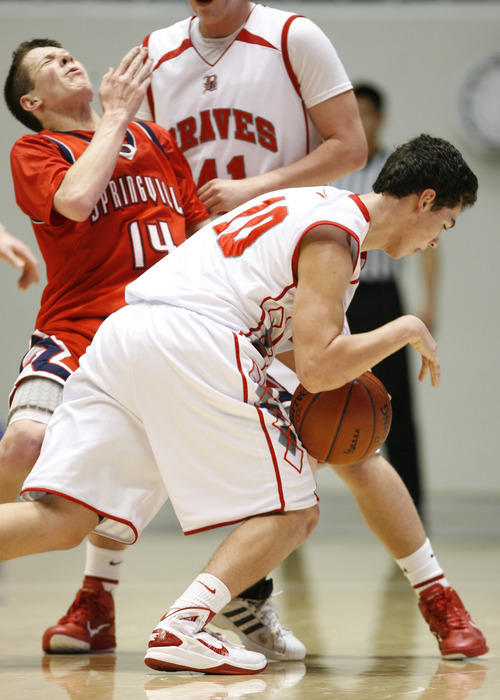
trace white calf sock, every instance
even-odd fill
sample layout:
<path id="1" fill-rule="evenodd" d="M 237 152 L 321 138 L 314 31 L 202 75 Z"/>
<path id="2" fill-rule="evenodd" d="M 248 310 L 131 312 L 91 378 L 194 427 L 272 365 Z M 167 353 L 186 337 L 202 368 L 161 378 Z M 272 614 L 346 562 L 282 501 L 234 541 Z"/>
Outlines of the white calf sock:
<path id="1" fill-rule="evenodd" d="M 395 560 L 418 595 L 425 589 L 438 582 L 443 586 L 450 586 L 433 552 L 429 539 L 427 539 L 423 546 L 407 557 Z"/>
<path id="2" fill-rule="evenodd" d="M 102 579 L 103 586 L 106 591 L 112 592 L 120 580 L 121 568 L 124 558 L 125 550 L 115 550 L 98 547 L 87 541 L 86 550 L 86 560 L 84 572 L 85 576 Z"/>
<path id="3" fill-rule="evenodd" d="M 175 609 L 199 607 L 208 609 L 216 614 L 225 607 L 231 600 L 231 595 L 225 584 L 219 578 L 207 573 L 201 573 L 182 595 L 175 602 L 170 609 L 171 611 Z"/>

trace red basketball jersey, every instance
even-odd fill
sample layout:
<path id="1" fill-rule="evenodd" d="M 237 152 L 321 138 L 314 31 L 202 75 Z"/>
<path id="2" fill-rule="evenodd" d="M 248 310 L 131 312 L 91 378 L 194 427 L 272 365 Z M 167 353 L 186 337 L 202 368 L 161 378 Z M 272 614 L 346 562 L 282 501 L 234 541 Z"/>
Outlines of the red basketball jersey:
<path id="1" fill-rule="evenodd" d="M 50 335 L 67 330 L 91 338 L 104 318 L 124 304 L 124 287 L 184 241 L 186 229 L 208 217 L 207 210 L 198 198 L 188 164 L 168 132 L 158 126 L 145 123 L 131 123 L 112 177 L 90 217 L 81 223 L 59 215 L 52 207 L 53 198 L 66 172 L 85 150 L 93 136 L 93 132 L 79 131 L 62 133 L 45 131 L 24 136 L 16 142 L 11 153 L 11 163 L 17 204 L 31 219 L 36 238 L 46 266 L 47 278 L 36 323 L 37 329 Z"/>

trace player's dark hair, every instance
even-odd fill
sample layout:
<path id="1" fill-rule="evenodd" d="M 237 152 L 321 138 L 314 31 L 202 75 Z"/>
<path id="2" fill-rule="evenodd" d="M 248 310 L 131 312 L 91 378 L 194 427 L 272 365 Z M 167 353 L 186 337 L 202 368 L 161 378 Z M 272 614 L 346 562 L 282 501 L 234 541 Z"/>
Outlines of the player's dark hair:
<path id="1" fill-rule="evenodd" d="M 433 189 L 436 194 L 432 209 L 438 209 L 445 207 L 453 208 L 460 204 L 465 208 L 473 205 L 477 198 L 478 181 L 458 150 L 446 140 L 425 134 L 421 134 L 398 148 L 389 156 L 373 186 L 375 192 L 401 198 L 413 194 L 419 194 L 428 188 Z"/>
<path id="2" fill-rule="evenodd" d="M 49 39 L 33 39 L 30 41 L 24 41 L 13 51 L 11 65 L 4 86 L 4 97 L 8 108 L 13 115 L 17 119 L 27 127 L 32 130 L 38 132 L 42 130 L 42 126 L 39 120 L 34 114 L 23 109 L 20 103 L 21 98 L 29 92 L 34 86 L 26 66 L 24 63 L 24 59 L 29 52 L 36 48 L 51 47 L 62 48 L 62 45 L 57 41 Z"/>
<path id="3" fill-rule="evenodd" d="M 353 90 L 356 98 L 364 98 L 370 101 L 379 113 L 383 113 L 385 109 L 385 97 L 380 89 L 369 83 L 357 83 L 353 85 Z"/>

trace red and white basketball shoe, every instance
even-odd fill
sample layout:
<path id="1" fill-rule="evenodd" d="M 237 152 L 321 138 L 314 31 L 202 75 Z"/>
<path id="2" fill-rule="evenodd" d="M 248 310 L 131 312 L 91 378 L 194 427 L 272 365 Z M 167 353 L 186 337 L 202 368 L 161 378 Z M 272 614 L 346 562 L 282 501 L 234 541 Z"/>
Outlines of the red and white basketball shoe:
<path id="1" fill-rule="evenodd" d="M 59 621 L 56 625 L 48 628 L 43 635 L 42 647 L 45 652 L 63 654 L 74 653 L 107 652 L 113 651 L 116 647 L 114 607 L 114 602 L 112 594 L 105 591 L 100 580 L 85 576 L 83 587 L 79 590 L 73 603 L 66 614 Z"/>
<path id="2" fill-rule="evenodd" d="M 144 661 L 151 668 L 161 671 L 194 671 L 215 674 L 253 674 L 264 670 L 267 665 L 267 657 L 259 653 L 250 651 L 241 646 L 231 643 L 222 635 L 211 631 L 204 626 L 214 614 L 206 608 L 190 608 L 168 612 L 161 620 L 151 635 Z"/>
<path id="3" fill-rule="evenodd" d="M 423 616 L 429 625 L 432 632 L 438 640 L 439 648 L 443 657 L 449 659 L 457 659 L 465 657 L 474 657 L 482 655 L 489 651 L 485 637 L 472 621 L 460 598 L 453 588 L 436 583 L 422 591 L 419 598 L 419 608 Z"/>

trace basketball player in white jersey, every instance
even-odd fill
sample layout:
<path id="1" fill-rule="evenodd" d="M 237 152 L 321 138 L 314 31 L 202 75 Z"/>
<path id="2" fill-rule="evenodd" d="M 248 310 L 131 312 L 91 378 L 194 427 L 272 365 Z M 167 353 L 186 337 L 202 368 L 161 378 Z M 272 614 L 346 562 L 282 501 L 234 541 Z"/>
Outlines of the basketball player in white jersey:
<path id="1" fill-rule="evenodd" d="M 170 130 L 190 164 L 200 196 L 212 215 L 227 211 L 257 195 L 277 188 L 325 184 L 363 166 L 367 156 L 366 141 L 351 83 L 334 47 L 319 27 L 305 17 L 244 0 L 213 0 L 207 2 L 189 1 L 195 15 L 167 28 L 155 31 L 143 40 L 154 63 L 153 81 L 137 118 L 154 120 Z"/>
<path id="2" fill-rule="evenodd" d="M 282 187 L 324 184 L 364 165 L 367 153 L 366 142 L 351 83 L 332 43 L 313 22 L 297 15 L 243 0 L 189 1 L 195 15 L 171 27 L 154 32 L 143 41 L 155 63 L 152 91 L 135 118 L 154 121 L 170 129 L 191 167 L 200 197 L 212 215 L 227 211 L 259 194 Z M 267 579 L 237 598 L 215 621 L 233 629 L 246 645 L 274 659 L 296 660 L 305 657 L 305 647 L 290 630 L 283 626 L 271 601 L 272 581 Z M 105 590 L 95 594 L 96 605 L 91 604 L 92 592 L 85 587 L 85 606 L 78 605 L 79 594 L 64 618 L 44 632 L 44 645 L 54 637 L 54 652 L 87 651 L 99 644 L 99 634 L 89 637 L 86 623 L 96 630 L 112 616 L 113 598 Z M 110 549 L 108 540 L 92 536 L 87 548 L 85 572 L 106 589 L 119 580 L 122 557 Z M 107 600 L 106 621 L 102 614 L 103 598 Z"/>
<path id="3" fill-rule="evenodd" d="M 308 19 L 245 0 L 188 0 L 195 17 L 153 33 L 144 41 L 154 62 L 153 79 L 148 92 L 148 102 L 139 113 L 140 118 L 152 118 L 173 132 L 193 171 L 200 197 L 211 213 L 223 212 L 258 194 L 274 188 L 330 182 L 359 169 L 367 157 L 366 140 L 351 83 L 329 39 Z M 412 498 L 394 468 L 379 453 L 356 466 L 331 466 L 352 492 L 367 524 L 397 562 L 402 564 L 417 592 L 425 590 L 428 579 L 442 575 Z M 251 630 L 254 621 L 266 625 L 260 613 L 268 604 L 252 600 L 257 595 L 246 592 L 214 618 L 214 623 L 238 633 L 243 643 L 270 656 L 274 653 L 255 646 L 256 636 Z M 433 606 L 441 622 L 430 629 L 447 641 L 439 643 L 444 650 L 451 642 L 448 631 L 455 617 L 454 601 L 435 596 Z M 266 636 L 286 651 L 280 658 L 294 658 L 300 644 L 290 631 L 280 632 L 283 628 L 275 616 L 277 633 Z M 283 372 L 283 365 L 274 362 L 272 376 L 292 391 L 298 379 Z M 246 635 L 245 624 L 251 629 Z"/>
<path id="4" fill-rule="evenodd" d="M 74 546 L 91 531 L 131 544 L 169 497 L 186 535 L 241 521 L 223 542 L 208 565 L 164 615 L 150 637 L 145 663 L 160 671 L 184 670 L 211 673 L 255 673 L 266 667 L 266 656 L 232 644 L 205 626 L 236 595 L 273 569 L 311 533 L 318 519 L 314 477 L 277 394 L 265 382 L 268 368 L 293 335 L 295 366 L 300 381 L 312 392 L 337 388 L 409 343 L 422 356 L 421 381 L 429 374 L 434 387 L 440 380 L 435 341 L 421 320 L 408 314 L 365 334 L 343 334 L 345 313 L 358 283 L 363 253 L 378 247 L 397 259 L 437 245 L 442 232 L 453 227 L 462 209 L 476 202 L 477 180 L 455 148 L 443 140 L 423 135 L 398 148 L 389 158 L 370 193 L 360 196 L 329 187 L 280 190 L 261 196 L 215 220 L 126 288 L 127 306 L 108 317 L 98 331 L 79 368 L 67 380 L 63 404 L 55 410 L 41 454 L 21 493 L 26 502 L 0 505 L 0 560 Z M 433 627 L 437 623 L 431 601 L 436 596 L 454 606 L 454 625 L 439 642 L 444 657 L 475 657 L 488 651 L 487 643 L 443 575 L 429 579 L 420 595 L 420 609 Z"/>

